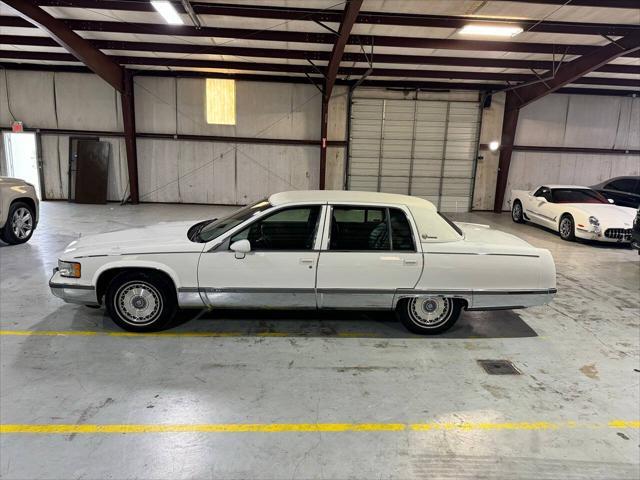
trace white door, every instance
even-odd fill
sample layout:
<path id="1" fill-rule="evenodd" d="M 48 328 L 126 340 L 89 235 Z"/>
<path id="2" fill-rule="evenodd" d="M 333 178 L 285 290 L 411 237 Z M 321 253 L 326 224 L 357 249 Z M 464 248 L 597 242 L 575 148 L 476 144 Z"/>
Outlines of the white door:
<path id="1" fill-rule="evenodd" d="M 327 214 L 325 222 L 325 235 L 318 265 L 317 288 L 319 308 L 392 308 L 393 299 L 397 289 L 414 288 L 419 279 L 423 264 L 423 258 L 413 223 L 404 210 L 397 208 L 389 208 L 382 206 L 352 206 L 333 205 Z"/>
<path id="2" fill-rule="evenodd" d="M 205 294 L 208 304 L 213 307 L 268 308 L 316 308 L 315 280 L 321 237 L 321 220 L 323 208 L 317 205 L 282 208 L 257 220 L 233 235 L 213 251 L 201 254 L 198 270 L 199 290 Z M 249 240 L 252 250 L 246 254 L 237 254 L 229 249 L 230 245 L 241 239 Z"/>
<path id="3" fill-rule="evenodd" d="M 22 179 L 34 185 L 38 198 L 40 198 L 40 179 L 37 158 L 37 150 L 35 133 L 20 133 L 4 132 L 3 137 L 8 176 Z"/>
<path id="4" fill-rule="evenodd" d="M 529 207 L 529 215 L 534 222 L 547 226 L 555 226 L 556 222 L 555 217 L 555 208 L 551 202 L 552 198 L 550 189 L 547 187 L 541 187 L 528 199 Z"/>

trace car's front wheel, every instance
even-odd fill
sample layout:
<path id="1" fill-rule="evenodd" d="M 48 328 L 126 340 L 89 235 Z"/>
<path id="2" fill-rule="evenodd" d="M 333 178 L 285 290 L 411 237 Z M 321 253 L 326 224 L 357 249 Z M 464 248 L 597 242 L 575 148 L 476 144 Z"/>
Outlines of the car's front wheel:
<path id="1" fill-rule="evenodd" d="M 519 223 L 524 223 L 524 218 L 523 209 L 522 205 L 520 201 L 516 200 L 513 204 L 512 211 L 512 218 L 514 222 Z"/>
<path id="2" fill-rule="evenodd" d="M 451 328 L 456 322 L 460 315 L 462 307 L 462 303 L 454 299 L 436 296 L 431 297 L 420 297 L 404 299 L 399 304 L 397 310 L 398 316 L 405 327 L 410 331 L 417 334 L 430 335 L 441 333 Z"/>
<path id="3" fill-rule="evenodd" d="M 1 232 L 0 231 L 2 240 L 9 244 L 19 244 L 27 242 L 33 234 L 35 226 L 35 212 L 31 206 L 24 202 L 17 201 L 10 205 L 7 220 Z"/>
<path id="4" fill-rule="evenodd" d="M 135 332 L 144 332 L 161 330 L 169 326 L 175 317 L 177 310 L 177 301 L 174 287 L 171 281 L 159 274 L 151 272 L 137 272 L 133 271 L 121 273 L 112 280 L 107 289 L 105 302 L 107 310 L 114 322 L 123 329 Z"/>
<path id="5" fill-rule="evenodd" d="M 561 219 L 559 225 L 559 233 L 561 238 L 566 241 L 571 241 L 575 240 L 575 228 L 574 221 L 571 215 L 565 214 Z"/>

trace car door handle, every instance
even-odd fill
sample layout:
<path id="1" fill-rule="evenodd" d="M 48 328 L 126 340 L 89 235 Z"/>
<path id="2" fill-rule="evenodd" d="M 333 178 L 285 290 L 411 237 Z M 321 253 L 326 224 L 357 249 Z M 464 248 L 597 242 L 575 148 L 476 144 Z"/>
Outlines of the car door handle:
<path id="1" fill-rule="evenodd" d="M 418 264 L 417 260 L 409 260 L 405 259 L 403 262 L 404 265 L 410 265 L 408 266 L 416 265 Z"/>
<path id="2" fill-rule="evenodd" d="M 303 264 L 312 264 L 314 263 L 314 259 L 310 259 L 302 258 L 304 259 L 300 259 L 300 263 Z"/>

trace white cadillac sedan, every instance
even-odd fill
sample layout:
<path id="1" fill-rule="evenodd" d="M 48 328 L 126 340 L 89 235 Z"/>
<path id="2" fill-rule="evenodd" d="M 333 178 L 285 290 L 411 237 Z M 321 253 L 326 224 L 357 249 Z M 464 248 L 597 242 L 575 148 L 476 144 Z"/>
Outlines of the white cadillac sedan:
<path id="1" fill-rule="evenodd" d="M 607 242 L 631 242 L 633 222 L 637 211 L 633 208 L 614 205 L 613 200 L 609 200 L 598 192 L 587 187 L 560 185 L 549 185 L 539 187 L 531 191 L 513 190 L 511 194 L 511 203 L 512 219 L 519 224 L 529 221 L 552 229 L 558 232 L 563 240 L 571 241 L 577 238 Z"/>
<path id="2" fill-rule="evenodd" d="M 515 309 L 549 303 L 556 292 L 555 264 L 549 251 L 533 247 L 517 237 L 481 225 L 452 223 L 425 200 L 403 195 L 345 191 L 299 191 L 274 194 L 267 199 L 239 210 L 226 218 L 196 223 L 178 222 L 83 237 L 67 246 L 49 283 L 53 294 L 69 302 L 95 306 L 104 304 L 114 321 L 124 329 L 141 332 L 168 327 L 179 308 L 370 309 L 395 310 L 406 327 L 416 333 L 433 334 L 447 330 L 456 322 L 461 310 Z"/>

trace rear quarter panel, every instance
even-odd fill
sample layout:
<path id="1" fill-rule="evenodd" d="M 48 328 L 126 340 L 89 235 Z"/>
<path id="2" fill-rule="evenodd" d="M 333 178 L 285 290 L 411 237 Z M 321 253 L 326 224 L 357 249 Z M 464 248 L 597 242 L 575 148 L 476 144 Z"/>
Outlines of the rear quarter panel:
<path id="1" fill-rule="evenodd" d="M 434 248 L 430 246 L 424 254 L 424 266 L 423 273 L 418 283 L 418 288 L 426 289 L 477 290 L 521 290 L 541 288 L 541 262 L 539 254 L 475 253 L 458 250 L 454 248 Z"/>

